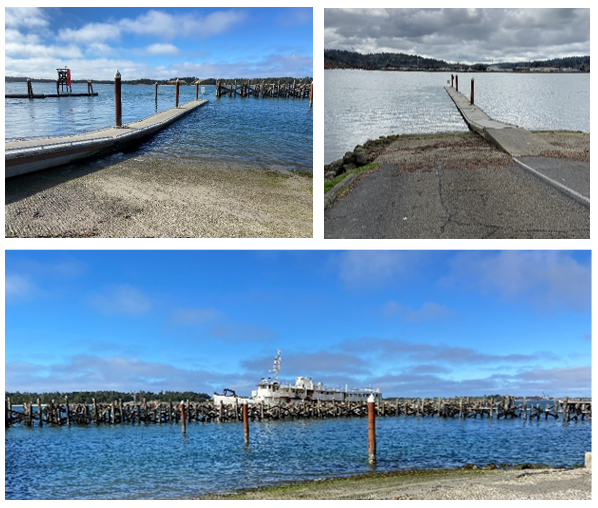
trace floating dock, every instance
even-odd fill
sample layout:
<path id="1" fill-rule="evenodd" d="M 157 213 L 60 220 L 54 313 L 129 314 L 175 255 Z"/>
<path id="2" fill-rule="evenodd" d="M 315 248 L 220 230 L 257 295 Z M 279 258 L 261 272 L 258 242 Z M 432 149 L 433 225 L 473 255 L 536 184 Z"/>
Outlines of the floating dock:
<path id="1" fill-rule="evenodd" d="M 9 98 L 28 99 L 38 99 L 62 97 L 84 97 L 98 96 L 98 93 L 64 93 L 62 94 L 35 94 L 31 95 L 27 94 L 5 94 L 5 98 Z"/>
<path id="2" fill-rule="evenodd" d="M 207 100 L 194 100 L 180 106 L 163 111 L 137 121 L 124 124 L 120 127 L 109 127 L 77 134 L 45 138 L 34 138 L 10 140 L 5 142 L 5 178 L 16 176 L 65 164 L 93 156 L 103 155 L 120 150 L 126 145 L 139 142 L 149 137 L 179 119 L 207 103 Z"/>

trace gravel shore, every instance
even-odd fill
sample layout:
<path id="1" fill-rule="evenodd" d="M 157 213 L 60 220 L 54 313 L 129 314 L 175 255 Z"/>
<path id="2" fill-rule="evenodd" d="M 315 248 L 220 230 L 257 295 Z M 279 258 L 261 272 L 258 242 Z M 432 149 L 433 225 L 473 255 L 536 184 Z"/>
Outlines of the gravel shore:
<path id="1" fill-rule="evenodd" d="M 205 163 L 190 159 L 160 158 L 134 152 L 127 154 L 118 154 L 98 160 L 10 178 L 5 181 L 5 237 L 119 237 L 123 238 L 160 237 L 176 238 L 181 237 L 202 238 L 313 237 L 313 180 L 310 174 L 303 175 L 288 171 L 274 171 L 257 168 L 229 166 L 216 162 Z"/>
<path id="2" fill-rule="evenodd" d="M 212 495 L 201 499 L 287 500 L 501 500 L 591 500 L 591 469 L 580 468 L 578 469 L 546 469 L 508 470 L 494 469 L 422 471 L 407 471 L 366 475 L 355 477 L 308 482 L 285 486 L 254 489 L 249 489 L 226 495 Z"/>

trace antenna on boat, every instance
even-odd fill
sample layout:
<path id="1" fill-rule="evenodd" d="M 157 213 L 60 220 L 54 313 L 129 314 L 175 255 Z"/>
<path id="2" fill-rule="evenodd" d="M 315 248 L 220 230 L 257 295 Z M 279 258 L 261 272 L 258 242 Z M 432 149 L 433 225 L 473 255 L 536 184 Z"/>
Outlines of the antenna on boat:
<path id="1" fill-rule="evenodd" d="M 277 353 L 277 354 L 274 360 L 272 373 L 273 371 L 274 375 L 274 382 L 278 382 L 278 375 L 280 368 L 281 360 L 280 351 L 278 348 Z"/>

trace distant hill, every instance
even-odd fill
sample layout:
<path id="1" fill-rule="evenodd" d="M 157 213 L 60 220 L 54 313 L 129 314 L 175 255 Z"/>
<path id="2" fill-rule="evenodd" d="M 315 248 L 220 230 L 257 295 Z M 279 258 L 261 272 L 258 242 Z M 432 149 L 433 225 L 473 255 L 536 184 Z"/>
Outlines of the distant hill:
<path id="1" fill-rule="evenodd" d="M 334 69 L 352 68 L 356 69 L 379 70 L 385 69 L 392 70 L 459 70 L 463 69 L 479 71 L 485 71 L 490 65 L 486 63 L 477 63 L 472 65 L 457 63 L 449 63 L 443 60 L 399 53 L 376 53 L 362 54 L 354 51 L 338 50 L 324 50 L 324 60 L 325 68 Z M 524 62 L 503 62 L 492 65 L 496 68 L 503 68 L 536 69 L 543 68 L 572 69 L 580 71 L 589 71 L 590 65 L 590 56 L 572 56 L 564 58 L 557 58 L 548 60 Z"/>

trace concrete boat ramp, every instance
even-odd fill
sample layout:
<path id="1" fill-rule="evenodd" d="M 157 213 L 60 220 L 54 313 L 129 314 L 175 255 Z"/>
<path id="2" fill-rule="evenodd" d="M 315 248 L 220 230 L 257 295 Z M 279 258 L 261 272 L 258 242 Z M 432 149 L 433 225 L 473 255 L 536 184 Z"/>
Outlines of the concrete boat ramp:
<path id="1" fill-rule="evenodd" d="M 517 164 L 556 187 L 589 206 L 590 200 L 590 186 L 589 165 L 572 164 L 562 160 L 558 160 L 558 171 L 555 171 L 555 161 L 545 154 L 559 153 L 559 148 L 547 142 L 539 136 L 519 127 L 492 119 L 488 115 L 452 86 L 445 86 L 445 89 L 454 102 L 469 128 L 500 148 L 509 154 Z"/>
<path id="2" fill-rule="evenodd" d="M 207 100 L 194 100 L 180 106 L 157 113 L 146 118 L 117 127 L 110 127 L 72 135 L 47 138 L 16 139 L 5 142 L 5 178 L 49 168 L 92 156 L 102 155 L 122 149 L 126 145 L 142 141 L 179 119 L 207 103 Z"/>

